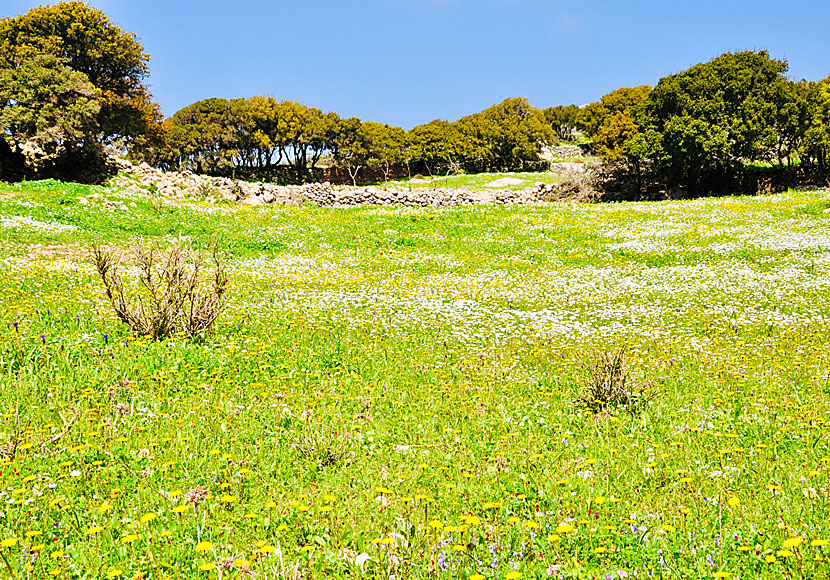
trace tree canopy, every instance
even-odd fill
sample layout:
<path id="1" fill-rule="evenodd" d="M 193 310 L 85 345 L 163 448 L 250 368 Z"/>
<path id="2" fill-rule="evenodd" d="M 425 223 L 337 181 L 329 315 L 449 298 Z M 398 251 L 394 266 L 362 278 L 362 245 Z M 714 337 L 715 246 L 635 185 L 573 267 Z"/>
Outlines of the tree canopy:
<path id="1" fill-rule="evenodd" d="M 40 146 L 72 152 L 72 148 L 64 147 L 67 128 L 78 120 L 78 110 L 94 111 L 93 119 L 84 118 L 86 148 L 120 139 L 131 140 L 152 133 L 161 117 L 157 106 L 143 81 L 148 73 L 149 56 L 134 35 L 111 23 L 103 12 L 78 0 L 34 8 L 21 16 L 0 19 L 0 71 L 5 71 L 6 78 L 14 78 L 17 91 L 39 92 L 43 89 L 37 85 L 43 82 L 82 87 L 87 99 L 94 98 L 98 106 L 80 105 L 78 99 L 58 99 L 57 104 L 28 99 L 28 108 L 45 107 L 38 115 L 44 119 L 53 114 L 63 129 L 55 133 L 56 141 L 49 146 L 43 141 L 49 134 L 40 131 Z M 2 127 L 8 140 L 3 150 L 14 150 L 23 145 L 16 140 L 31 138 L 30 132 L 19 132 L 4 123 Z M 2 106 L 21 108 L 14 99 L 6 99 Z M 7 120 L 19 113 L 12 111 L 2 117 Z"/>

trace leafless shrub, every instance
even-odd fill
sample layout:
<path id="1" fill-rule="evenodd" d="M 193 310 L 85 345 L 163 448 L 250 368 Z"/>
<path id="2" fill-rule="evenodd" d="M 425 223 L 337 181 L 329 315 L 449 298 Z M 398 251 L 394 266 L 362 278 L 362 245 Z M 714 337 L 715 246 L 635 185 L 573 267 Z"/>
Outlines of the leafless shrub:
<path id="1" fill-rule="evenodd" d="M 583 389 L 577 400 L 578 405 L 595 413 L 605 412 L 614 409 L 625 409 L 631 412 L 638 410 L 643 404 L 654 398 L 654 394 L 651 390 L 648 382 L 632 383 L 630 379 L 631 373 L 628 369 L 625 361 L 626 349 L 624 345 L 615 352 L 603 352 L 589 369 L 589 376 Z"/>
<path id="2" fill-rule="evenodd" d="M 96 244 L 92 251 L 92 260 L 103 282 L 106 295 L 117 316 L 137 334 L 150 336 L 157 341 L 179 332 L 194 338 L 210 331 L 224 307 L 224 298 L 229 282 L 229 276 L 226 269 L 226 257 L 220 253 L 215 245 L 210 256 L 176 245 L 164 252 L 156 246 L 136 245 L 133 249 L 133 262 L 139 276 L 139 285 L 128 286 L 121 271 L 123 254 L 117 256 Z M 212 271 L 206 266 L 212 261 Z"/>

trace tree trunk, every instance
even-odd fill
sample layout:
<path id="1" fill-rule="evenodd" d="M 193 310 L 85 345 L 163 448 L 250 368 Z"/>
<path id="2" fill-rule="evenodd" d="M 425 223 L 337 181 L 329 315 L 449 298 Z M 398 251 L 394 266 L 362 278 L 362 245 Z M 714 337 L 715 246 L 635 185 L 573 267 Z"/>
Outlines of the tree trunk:
<path id="1" fill-rule="evenodd" d="M 352 171 L 352 166 L 348 164 L 347 169 L 347 170 L 352 180 L 354 188 L 355 186 L 356 188 L 356 177 L 361 167 L 359 165 L 354 168 L 354 171 Z"/>

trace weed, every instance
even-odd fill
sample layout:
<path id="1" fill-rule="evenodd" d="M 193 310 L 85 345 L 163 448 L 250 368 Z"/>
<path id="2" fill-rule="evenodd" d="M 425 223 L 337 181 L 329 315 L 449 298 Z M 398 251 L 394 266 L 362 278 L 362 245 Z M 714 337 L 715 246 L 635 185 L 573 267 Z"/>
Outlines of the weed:
<path id="1" fill-rule="evenodd" d="M 295 440 L 293 445 L 299 454 L 311 460 L 320 467 L 336 467 L 349 463 L 353 455 L 351 451 L 351 438 L 345 433 L 328 429 L 321 428 L 309 420 L 305 425 L 301 433 Z"/>
<path id="2" fill-rule="evenodd" d="M 630 412 L 637 412 L 642 405 L 654 397 L 648 382 L 630 383 L 630 371 L 627 367 L 625 359 L 626 349 L 624 345 L 614 352 L 602 352 L 593 365 L 588 368 L 589 376 L 578 399 L 578 405 L 596 413 L 608 411 L 615 409 L 624 409 Z"/>

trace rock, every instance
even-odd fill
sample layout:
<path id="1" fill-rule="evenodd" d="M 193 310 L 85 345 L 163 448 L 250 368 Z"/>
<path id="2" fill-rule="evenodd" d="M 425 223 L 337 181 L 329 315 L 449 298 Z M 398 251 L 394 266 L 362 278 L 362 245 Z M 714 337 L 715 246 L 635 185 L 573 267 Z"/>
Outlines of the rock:
<path id="1" fill-rule="evenodd" d="M 261 197 L 255 196 L 242 199 L 241 204 L 244 205 L 254 207 L 263 205 L 266 203 Z"/>

